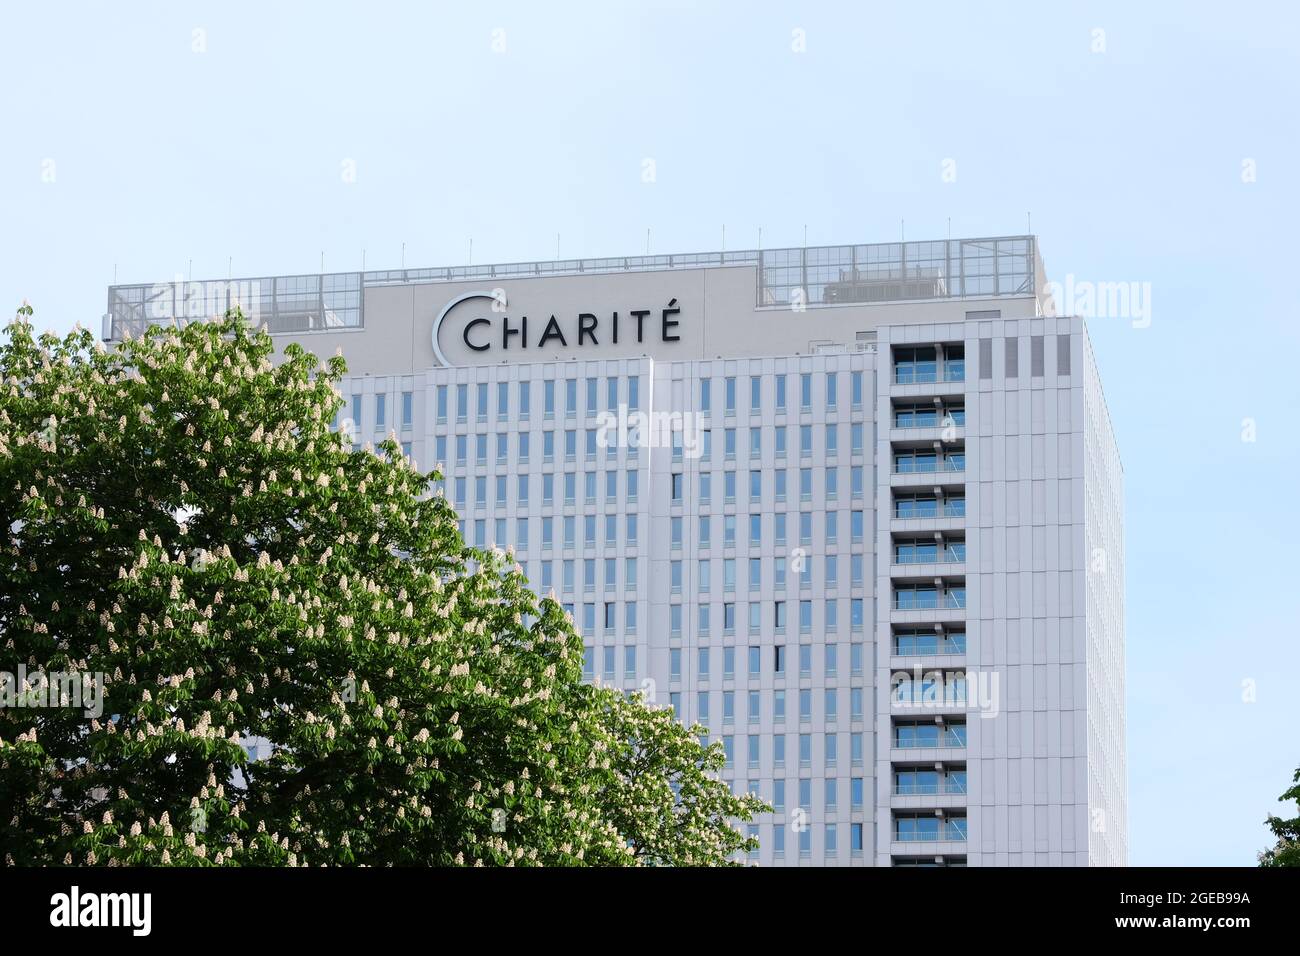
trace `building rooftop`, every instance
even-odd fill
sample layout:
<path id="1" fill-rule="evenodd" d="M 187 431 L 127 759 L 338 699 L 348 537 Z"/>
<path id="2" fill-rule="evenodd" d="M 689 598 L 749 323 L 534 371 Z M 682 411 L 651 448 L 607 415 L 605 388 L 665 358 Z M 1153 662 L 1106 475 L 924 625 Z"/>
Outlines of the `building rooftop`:
<path id="1" fill-rule="evenodd" d="M 558 260 L 429 268 L 400 269 L 115 285 L 110 287 L 102 337 L 107 341 L 120 340 L 126 332 L 138 335 L 150 325 L 209 318 L 237 303 L 273 333 L 296 333 L 323 329 L 364 327 L 364 289 L 382 286 L 708 268 L 752 267 L 757 271 L 756 308 L 816 307 L 850 303 L 877 303 L 999 296 L 1031 296 L 1044 286 L 1045 275 L 1035 236 L 1025 235 L 979 238 Z"/>

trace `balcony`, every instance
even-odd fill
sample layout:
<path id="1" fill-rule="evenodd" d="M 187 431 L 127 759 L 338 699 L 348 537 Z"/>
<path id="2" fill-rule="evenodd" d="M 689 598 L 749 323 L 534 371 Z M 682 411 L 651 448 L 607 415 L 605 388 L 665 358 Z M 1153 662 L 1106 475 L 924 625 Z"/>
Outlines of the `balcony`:
<path id="1" fill-rule="evenodd" d="M 965 574 L 966 549 L 964 541 L 941 542 L 942 535 L 935 535 L 941 540 L 931 541 L 899 541 L 895 543 L 890 566 L 890 573 L 895 582 L 913 581 L 918 583 L 932 581 L 936 578 L 949 578 Z"/>
<path id="2" fill-rule="evenodd" d="M 966 602 L 966 587 L 947 587 L 943 589 L 932 587 L 896 587 L 890 609 L 893 622 L 904 624 L 939 623 L 945 620 L 965 620 Z"/>
<path id="3" fill-rule="evenodd" d="M 929 425 L 900 425 L 896 423 L 890 429 L 888 437 L 892 443 L 915 443 L 940 441 L 945 442 L 958 442 L 963 440 L 965 436 L 964 423 L 937 423 Z"/>
<path id="4" fill-rule="evenodd" d="M 896 366 L 890 381 L 890 394 L 898 398 L 921 400 L 936 398 L 953 401 L 960 400 L 965 394 L 964 363 L 949 363 L 932 372 Z"/>
<path id="5" fill-rule="evenodd" d="M 895 828 L 892 837 L 894 843 L 937 843 L 966 842 L 967 836 L 966 817 L 955 817 L 944 819 L 936 817 L 918 817 L 895 819 Z"/>
<path id="6" fill-rule="evenodd" d="M 896 611 L 951 609 L 964 610 L 966 606 L 966 588 L 953 588 L 948 590 L 924 589 L 901 589 L 895 592 L 893 607 Z"/>
<path id="7" fill-rule="evenodd" d="M 960 724 L 942 728 L 938 725 L 922 724 L 903 728 L 896 728 L 890 745 L 893 751 L 916 752 L 931 750 L 964 750 L 967 746 L 967 736 L 965 724 Z M 908 731 L 900 734 L 899 729 Z M 904 758 L 894 756 L 895 760 Z"/>
<path id="8" fill-rule="evenodd" d="M 895 783 L 893 794 L 899 796 L 960 795 L 965 795 L 967 791 L 966 779 L 963 773 L 961 777 L 945 775 L 931 780 L 911 780 L 906 782 L 900 781 Z"/>
<path id="9" fill-rule="evenodd" d="M 958 545 L 954 544 L 941 549 L 933 546 L 926 550 L 919 547 L 908 550 L 895 549 L 893 564 L 897 565 L 965 563 L 966 557 L 964 544 Z"/>
<path id="10" fill-rule="evenodd" d="M 964 498 L 954 498 L 918 497 L 914 495 L 905 495 L 895 500 L 893 518 L 898 519 L 948 518 L 964 518 L 966 514 Z"/>
<path id="11" fill-rule="evenodd" d="M 940 458 L 933 456 L 911 456 L 904 458 L 896 457 L 890 476 L 890 485 L 895 488 L 931 489 L 937 486 L 953 493 L 963 493 L 966 471 L 965 455 L 961 454 Z"/>
<path id="12" fill-rule="evenodd" d="M 895 364 L 893 384 L 898 385 L 951 383 L 965 382 L 964 359 L 951 359 L 940 362 L 932 360 L 902 361 Z"/>
<path id="13" fill-rule="evenodd" d="M 966 471 L 965 454 L 953 454 L 942 457 L 933 455 L 909 456 L 895 456 L 893 475 L 908 475 L 912 474 L 931 475 L 943 473 L 961 473 Z"/>
<path id="14" fill-rule="evenodd" d="M 957 532 L 965 528 L 966 502 L 964 497 L 921 495 L 915 492 L 895 492 L 890 530 L 896 532 L 916 533 Z"/>
<path id="15" fill-rule="evenodd" d="M 963 428 L 965 424 L 965 406 L 957 402 L 950 406 L 932 400 L 928 402 L 912 402 L 896 404 L 893 409 L 891 428 L 896 431 L 909 432 L 948 428 Z"/>
<path id="16" fill-rule="evenodd" d="M 918 660 L 936 660 L 938 667 L 953 666 L 956 659 L 965 655 L 967 651 L 966 633 L 921 633 L 896 633 L 892 640 L 891 666 L 897 669 L 905 669 L 915 665 Z"/>
<path id="17" fill-rule="evenodd" d="M 941 681 L 922 676 L 921 680 L 914 680 L 909 677 L 901 682 L 893 681 L 889 693 L 890 713 L 916 716 L 923 712 L 937 714 L 960 714 L 968 710 L 968 690 L 964 673 L 950 672 Z"/>
<path id="18" fill-rule="evenodd" d="M 964 810 L 967 805 L 967 775 L 965 769 L 958 767 L 942 770 L 906 767 L 895 770 L 894 784 L 890 793 L 890 805 L 893 810 L 932 811 Z"/>
<path id="19" fill-rule="evenodd" d="M 891 856 L 891 866 L 897 868 L 934 868 L 967 867 L 967 856 L 960 855 L 929 857 L 915 855 L 915 847 L 908 846 L 907 850 L 912 852 L 909 856 Z"/>

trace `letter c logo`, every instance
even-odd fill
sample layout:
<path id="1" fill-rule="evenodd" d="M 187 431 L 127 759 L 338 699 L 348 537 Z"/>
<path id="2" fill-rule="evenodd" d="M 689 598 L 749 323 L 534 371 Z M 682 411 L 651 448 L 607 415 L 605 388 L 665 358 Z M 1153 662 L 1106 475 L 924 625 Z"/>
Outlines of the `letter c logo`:
<path id="1" fill-rule="evenodd" d="M 460 295 L 448 302 L 434 320 L 431 334 L 432 346 L 435 357 L 443 367 L 451 367 L 451 363 L 441 349 L 439 343 L 439 334 L 441 325 L 446 316 L 459 304 L 470 299 L 481 298 L 496 300 L 497 296 L 490 292 L 482 291 L 472 291 Z M 503 296 L 500 300 L 503 307 L 506 303 Z M 468 344 L 468 336 L 466 336 L 466 344 Z"/>
<path id="2" fill-rule="evenodd" d="M 471 349 L 475 351 L 485 351 L 489 349 L 489 344 L 476 345 L 470 341 L 470 330 L 474 327 L 478 325 L 486 324 L 490 325 L 489 320 L 482 318 L 475 318 L 466 324 L 462 333 L 462 337 L 466 345 Z"/>

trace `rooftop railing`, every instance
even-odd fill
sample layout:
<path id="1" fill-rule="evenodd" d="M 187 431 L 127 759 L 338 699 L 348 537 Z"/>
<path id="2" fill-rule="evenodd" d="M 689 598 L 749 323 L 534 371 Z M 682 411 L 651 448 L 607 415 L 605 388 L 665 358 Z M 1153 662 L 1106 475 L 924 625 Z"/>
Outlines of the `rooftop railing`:
<path id="1" fill-rule="evenodd" d="M 436 282 L 488 282 L 551 276 L 750 266 L 757 272 L 756 306 L 760 308 L 794 308 L 933 299 L 1034 295 L 1044 271 L 1033 235 L 983 238 L 558 260 L 430 268 L 362 271 L 197 281 L 179 279 L 150 284 L 110 285 L 103 334 L 105 340 L 118 340 L 128 332 L 136 336 L 154 324 L 181 324 L 220 315 L 235 304 L 274 335 L 364 327 L 364 288 Z"/>

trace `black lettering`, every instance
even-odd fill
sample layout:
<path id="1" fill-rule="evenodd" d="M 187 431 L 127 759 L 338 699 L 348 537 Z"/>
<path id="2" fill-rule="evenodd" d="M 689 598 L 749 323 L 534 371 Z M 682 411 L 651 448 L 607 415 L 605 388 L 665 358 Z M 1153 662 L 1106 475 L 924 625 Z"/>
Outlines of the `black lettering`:
<path id="1" fill-rule="evenodd" d="M 634 310 L 629 313 L 637 319 L 637 342 L 640 343 L 643 341 L 643 323 L 645 318 L 650 314 L 650 310 Z"/>
<path id="2" fill-rule="evenodd" d="M 675 328 L 679 323 L 677 319 L 670 320 L 668 316 L 680 314 L 681 309 L 676 307 L 677 300 L 674 298 L 669 302 L 669 307 L 664 309 L 662 313 L 662 329 L 661 336 L 663 341 L 680 341 L 680 335 L 669 335 L 670 328 Z"/>
<path id="3" fill-rule="evenodd" d="M 502 324 L 502 349 L 509 349 L 509 337 L 513 335 L 520 335 L 521 339 L 521 347 L 527 348 L 526 323 L 526 316 L 521 318 L 521 324 L 519 328 L 512 328 L 508 317 L 503 317 Z"/>
<path id="4" fill-rule="evenodd" d="M 470 330 L 477 325 L 490 325 L 489 319 L 481 318 L 477 318 L 467 323 L 463 330 L 463 340 L 468 347 L 475 351 L 485 351 L 489 349 L 489 344 L 475 345 L 470 340 Z"/>
<path id="5" fill-rule="evenodd" d="M 550 338 L 558 338 L 563 346 L 567 347 L 567 342 L 554 315 L 552 315 L 549 320 L 545 329 L 539 341 L 539 347 L 544 347 Z"/>
<path id="6" fill-rule="evenodd" d="M 616 310 L 612 315 L 613 326 L 612 343 L 617 345 L 619 340 L 618 336 L 619 324 L 619 315 Z"/>
<path id="7" fill-rule="evenodd" d="M 579 322 L 578 333 L 578 342 L 579 346 L 583 345 L 585 339 L 589 336 L 593 345 L 599 345 L 595 335 L 595 331 L 597 324 L 597 318 L 594 314 L 586 313 L 581 313 L 578 317 Z"/>

